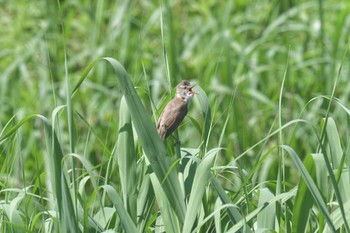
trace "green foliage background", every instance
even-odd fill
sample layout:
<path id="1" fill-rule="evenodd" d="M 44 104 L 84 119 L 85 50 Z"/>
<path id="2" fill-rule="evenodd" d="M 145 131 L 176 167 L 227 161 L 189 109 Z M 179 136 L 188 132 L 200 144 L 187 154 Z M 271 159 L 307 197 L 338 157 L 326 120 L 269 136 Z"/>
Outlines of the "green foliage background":
<path id="1" fill-rule="evenodd" d="M 0 0 L 0 229 L 4 232 L 160 232 L 328 232 L 349 232 L 350 200 L 349 147 L 349 106 L 350 84 L 349 53 L 350 1 L 295 0 L 231 1 L 136 1 L 79 0 L 65 1 L 12 1 Z M 154 125 L 161 111 L 174 94 L 174 86 L 183 79 L 188 79 L 197 84 L 197 95 L 191 105 L 189 113 L 175 135 L 181 141 L 181 145 L 170 137 L 165 145 L 158 139 Z"/>

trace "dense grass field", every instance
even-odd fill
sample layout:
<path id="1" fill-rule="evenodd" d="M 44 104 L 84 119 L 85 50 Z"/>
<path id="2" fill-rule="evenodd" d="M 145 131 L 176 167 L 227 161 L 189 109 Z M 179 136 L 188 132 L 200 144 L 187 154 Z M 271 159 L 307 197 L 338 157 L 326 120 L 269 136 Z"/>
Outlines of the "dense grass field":
<path id="1" fill-rule="evenodd" d="M 86 0 L 58 1 L 1 0 L 0 8 L 0 232 L 201 232 L 350 232 L 350 101 L 350 57 L 349 53 L 350 29 L 350 0 L 286 0 L 184 1 L 180 0 L 142 1 L 90 1 Z M 188 115 L 175 133 L 163 143 L 156 132 L 156 122 L 163 108 L 173 96 L 175 87 L 183 78 L 197 84 Z"/>

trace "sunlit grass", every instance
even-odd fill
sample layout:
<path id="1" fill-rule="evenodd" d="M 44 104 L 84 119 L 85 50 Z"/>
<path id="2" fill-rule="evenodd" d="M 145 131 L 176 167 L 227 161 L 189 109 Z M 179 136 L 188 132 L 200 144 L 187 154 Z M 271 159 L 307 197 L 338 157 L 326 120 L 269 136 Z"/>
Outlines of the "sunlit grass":
<path id="1" fill-rule="evenodd" d="M 350 209 L 349 140 L 349 52 L 350 4 L 346 1 L 303 1 L 290 6 L 290 1 L 271 2 L 267 1 L 188 2 L 174 1 L 151 2 L 147 1 L 98 2 L 74 1 L 29 3 L 25 0 L 14 3 L 5 1 L 0 9 L 1 34 L 0 69 L 0 228 L 2 232 L 289 232 L 349 232 Z M 162 109 L 174 93 L 173 87 L 182 79 L 189 79 L 197 84 L 195 97 L 187 116 L 175 134 L 180 143 L 170 136 L 164 145 L 155 129 L 155 123 Z"/>

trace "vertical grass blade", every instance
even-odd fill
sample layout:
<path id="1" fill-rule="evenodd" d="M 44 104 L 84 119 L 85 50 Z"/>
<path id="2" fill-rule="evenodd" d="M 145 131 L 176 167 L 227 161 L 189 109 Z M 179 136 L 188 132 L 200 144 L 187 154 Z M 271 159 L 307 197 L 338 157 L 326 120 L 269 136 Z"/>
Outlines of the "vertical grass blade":
<path id="1" fill-rule="evenodd" d="M 303 178 L 299 181 L 297 193 L 295 200 L 295 203 L 293 208 L 292 227 L 292 232 L 305 232 L 309 216 L 309 214 L 314 202 L 313 197 L 310 191 L 309 190 L 307 185 Z M 305 159 L 304 163 L 305 165 L 306 170 L 309 172 L 310 176 L 314 179 L 316 178 L 316 174 L 314 161 L 312 156 L 308 155 Z"/>
<path id="2" fill-rule="evenodd" d="M 105 190 L 112 201 L 113 204 L 117 212 L 122 224 L 124 229 L 126 233 L 135 233 L 137 232 L 137 228 L 136 227 L 125 208 L 123 207 L 123 203 L 121 199 L 118 194 L 112 186 L 108 185 L 103 185 L 102 188 L 105 189 Z"/>
<path id="3" fill-rule="evenodd" d="M 161 217 L 162 221 L 166 230 L 166 232 L 173 233 L 181 232 L 180 231 L 180 225 L 177 217 L 172 206 L 167 197 L 167 195 L 162 188 L 162 186 L 155 174 L 150 174 L 150 178 L 152 182 L 153 187 L 155 196 L 157 200 L 157 203 L 159 206 L 161 216 L 158 216 L 158 218 Z M 160 229 L 164 226 L 158 226 Z"/>
<path id="4" fill-rule="evenodd" d="M 141 186 L 138 191 L 137 204 L 137 213 L 138 219 L 137 224 L 138 232 L 141 233 L 146 232 L 145 227 L 149 217 L 154 201 L 154 193 L 151 187 L 151 183 L 149 174 L 145 174 L 142 178 L 142 182 Z"/>
<path id="5" fill-rule="evenodd" d="M 258 229 L 264 229 L 273 230 L 275 227 L 276 207 L 276 203 L 271 203 L 271 204 L 262 210 L 257 216 L 257 225 Z M 274 198 L 274 195 L 270 192 L 268 188 L 263 188 L 259 190 L 259 200 L 258 205 L 259 207 L 264 205 L 273 198 Z"/>
<path id="6" fill-rule="evenodd" d="M 335 228 L 330 217 L 329 212 L 326 205 L 323 200 L 322 196 L 313 180 L 312 179 L 310 175 L 307 171 L 305 167 L 298 156 L 292 148 L 286 145 L 282 145 L 281 147 L 287 151 L 293 160 L 295 164 L 306 184 L 314 199 L 326 221 L 331 230 L 335 232 Z"/>
<path id="7" fill-rule="evenodd" d="M 208 145 L 207 144 L 209 136 L 210 125 L 211 121 L 211 110 L 208 98 L 206 94 L 203 89 L 199 86 L 195 86 L 195 91 L 198 93 L 197 98 L 199 102 L 202 112 L 204 119 L 204 123 L 202 133 L 202 154 L 205 154 Z"/>
<path id="8" fill-rule="evenodd" d="M 170 5 L 169 0 L 164 0 L 165 12 L 166 17 L 167 29 L 168 34 L 167 38 L 164 38 L 164 34 L 162 40 L 166 39 L 166 43 L 162 43 L 168 45 L 168 50 L 164 46 L 164 54 L 166 62 L 169 66 L 168 77 L 169 75 L 170 80 L 172 80 L 171 86 L 175 86 L 179 81 L 179 74 L 178 70 L 179 70 L 177 62 L 178 55 L 177 54 L 177 41 L 175 29 L 173 20 L 173 16 Z M 169 56 L 168 57 L 165 51 L 168 51 Z"/>
<path id="9" fill-rule="evenodd" d="M 50 155 L 47 161 L 50 167 L 50 171 L 53 172 L 53 177 L 55 178 L 53 181 L 54 186 L 54 191 L 56 198 L 58 206 L 59 212 L 60 224 L 63 231 L 72 232 L 80 232 L 79 230 L 76 213 L 73 204 L 71 195 L 65 175 L 65 171 L 62 169 L 62 165 L 63 153 L 54 128 L 56 119 L 56 115 L 66 106 L 59 106 L 54 109 L 52 116 L 52 125 L 48 124 L 50 123 L 45 124 L 47 142 L 49 150 Z"/>
<path id="10" fill-rule="evenodd" d="M 333 172 L 333 168 L 331 167 L 331 163 L 328 157 L 327 152 L 327 151 L 321 143 L 320 143 L 323 153 L 322 153 L 324 157 L 325 163 L 330 180 L 333 187 L 335 196 L 339 204 L 339 207 L 343 215 L 345 226 L 348 232 L 349 231 L 350 231 L 348 223 L 346 220 L 345 211 L 343 205 L 343 201 L 340 192 L 338 184 L 335 178 L 335 176 Z M 323 119 L 321 123 L 322 125 L 322 132 L 321 139 L 329 133 L 332 135 L 334 131 L 332 128 L 333 128 L 334 124 L 329 126 L 329 121 L 333 122 L 333 119 L 329 117 Z M 336 147 L 335 148 L 339 147 L 338 143 L 334 141 L 335 145 L 332 145 Z M 331 99 L 330 103 L 331 101 L 332 103 L 332 97 Z"/>
<path id="11" fill-rule="evenodd" d="M 333 168 L 333 169 L 337 171 L 337 177 L 339 177 L 337 180 L 339 187 L 339 195 L 342 199 L 345 202 L 349 200 L 350 198 L 348 191 L 349 189 L 350 191 L 349 181 L 349 177 L 345 175 L 344 176 L 343 163 L 343 156 L 345 156 L 341 146 L 339 135 L 336 124 L 333 118 L 329 118 L 327 124 L 326 128 L 327 138 L 330 149 L 330 159 L 332 160 Z"/>
<path id="12" fill-rule="evenodd" d="M 215 148 L 208 152 L 206 156 L 203 159 L 198 165 L 194 178 L 191 191 L 186 214 L 183 228 L 183 232 L 190 232 L 192 228 L 198 213 L 200 211 L 202 202 L 201 201 L 210 176 L 210 168 L 214 159 L 217 154 L 222 148 Z"/>
<path id="13" fill-rule="evenodd" d="M 119 173 L 121 181 L 123 197 L 125 207 L 134 223 L 136 223 L 136 218 L 137 208 L 136 204 L 137 196 L 137 187 L 136 182 L 137 174 L 136 172 L 137 154 L 135 150 L 132 128 L 132 124 L 130 114 L 124 96 L 121 101 L 119 115 L 119 132 L 118 136 L 117 147 L 115 153 L 119 166 Z"/>

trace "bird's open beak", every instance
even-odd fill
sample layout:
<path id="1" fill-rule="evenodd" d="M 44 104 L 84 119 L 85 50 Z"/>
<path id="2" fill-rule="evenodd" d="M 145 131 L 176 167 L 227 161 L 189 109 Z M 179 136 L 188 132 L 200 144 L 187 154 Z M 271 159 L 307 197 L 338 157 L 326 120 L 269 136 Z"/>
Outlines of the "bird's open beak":
<path id="1" fill-rule="evenodd" d="M 189 89 L 190 93 L 195 94 L 199 94 L 191 89 L 193 88 L 197 85 L 196 84 L 192 85 Z"/>

